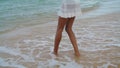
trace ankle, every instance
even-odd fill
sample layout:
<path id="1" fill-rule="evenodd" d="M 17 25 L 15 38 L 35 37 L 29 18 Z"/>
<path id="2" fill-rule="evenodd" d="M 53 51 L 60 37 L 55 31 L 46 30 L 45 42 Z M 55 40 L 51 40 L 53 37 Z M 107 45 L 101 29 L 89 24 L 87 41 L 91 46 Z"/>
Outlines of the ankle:
<path id="1" fill-rule="evenodd" d="M 57 56 L 58 56 L 58 53 L 54 51 L 53 54 Z"/>
<path id="2" fill-rule="evenodd" d="M 80 57 L 80 53 L 75 53 L 75 56 Z"/>

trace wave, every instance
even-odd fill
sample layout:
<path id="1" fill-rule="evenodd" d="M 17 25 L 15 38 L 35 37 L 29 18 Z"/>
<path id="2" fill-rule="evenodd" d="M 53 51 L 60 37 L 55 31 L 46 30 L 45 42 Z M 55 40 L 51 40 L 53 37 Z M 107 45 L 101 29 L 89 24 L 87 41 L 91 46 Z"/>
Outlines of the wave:
<path id="1" fill-rule="evenodd" d="M 89 11 L 94 9 L 100 6 L 100 1 L 96 0 L 91 1 L 89 0 L 87 1 L 83 1 L 81 4 L 81 8 L 83 12 Z"/>
<path id="2" fill-rule="evenodd" d="M 0 6 L 0 15 L 1 13 L 0 19 L 2 17 L 6 18 L 5 17 L 15 16 L 18 15 L 16 16 L 27 15 L 33 15 L 37 13 L 41 13 L 48 12 L 48 13 L 52 12 L 56 12 L 58 9 L 60 2 L 61 1 L 54 0 L 50 1 L 52 0 L 34 0 L 36 1 L 30 0 L 7 0 L 3 2 L 2 2 Z M 86 9 L 84 10 L 89 9 L 93 7 L 98 5 L 97 4 L 99 3 L 99 0 L 81 0 L 81 8 Z"/>

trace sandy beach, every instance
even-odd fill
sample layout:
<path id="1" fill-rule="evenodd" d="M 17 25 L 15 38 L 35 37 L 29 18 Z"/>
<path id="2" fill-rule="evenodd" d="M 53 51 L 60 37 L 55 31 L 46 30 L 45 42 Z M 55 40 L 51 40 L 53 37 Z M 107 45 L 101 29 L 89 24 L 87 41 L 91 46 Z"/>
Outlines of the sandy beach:
<path id="1" fill-rule="evenodd" d="M 64 30 L 63 35 L 63 36 L 59 49 L 59 56 L 57 57 L 53 54 L 52 53 L 53 49 L 54 39 L 55 34 L 57 25 L 57 20 L 50 20 L 53 22 L 49 22 L 44 24 L 32 26 L 26 28 L 26 27 L 20 29 L 16 29 L 0 36 L 0 64 L 1 64 L 0 68 L 120 68 L 120 19 L 119 21 L 120 16 L 120 12 L 113 12 L 115 13 L 111 13 L 90 18 L 77 19 L 74 24 L 73 29 L 75 32 L 75 33 L 77 39 L 79 50 L 81 55 L 80 58 L 75 57 L 74 54 L 73 48 L 71 44 L 67 34 Z"/>

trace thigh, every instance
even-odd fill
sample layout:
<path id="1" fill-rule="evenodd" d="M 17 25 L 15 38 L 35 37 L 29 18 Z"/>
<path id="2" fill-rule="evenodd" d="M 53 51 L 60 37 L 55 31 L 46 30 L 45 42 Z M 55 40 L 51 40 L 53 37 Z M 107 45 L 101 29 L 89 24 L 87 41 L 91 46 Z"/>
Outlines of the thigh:
<path id="1" fill-rule="evenodd" d="M 68 18 L 59 17 L 58 22 L 57 30 L 58 29 L 63 29 L 68 20 Z"/>
<path id="2" fill-rule="evenodd" d="M 71 17 L 73 18 L 69 18 L 67 24 L 66 23 L 66 28 L 72 28 L 75 18 L 76 17 Z"/>

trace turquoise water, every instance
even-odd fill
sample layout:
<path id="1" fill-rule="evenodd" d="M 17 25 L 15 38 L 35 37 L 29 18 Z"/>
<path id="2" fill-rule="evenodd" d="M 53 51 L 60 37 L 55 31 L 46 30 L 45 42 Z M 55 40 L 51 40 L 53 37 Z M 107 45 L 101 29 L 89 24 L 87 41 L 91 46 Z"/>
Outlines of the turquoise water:
<path id="1" fill-rule="evenodd" d="M 48 12 L 55 12 L 57 10 L 60 3 L 60 0 L 0 0 L 0 19 L 9 18 L 13 16 L 25 16 L 29 15 L 27 16 L 31 15 L 43 13 Z M 81 0 L 81 6 L 84 8 L 93 6 L 95 3 L 99 1 L 100 0 Z"/>
<path id="2" fill-rule="evenodd" d="M 19 16 L 30 15 L 40 13 L 47 12 L 52 9 L 55 9 L 57 6 L 57 2 L 54 0 L 52 0 L 52 3 L 51 0 L 2 0 L 0 3 L 0 11 L 1 17 L 0 15 L 1 18 L 15 16 Z"/>
<path id="3" fill-rule="evenodd" d="M 30 24 L 32 24 L 28 21 L 33 20 L 37 20 L 35 19 L 40 17 L 39 21 L 40 20 L 43 20 L 40 18 L 45 17 L 46 14 L 47 16 L 46 17 L 50 16 L 48 15 L 53 13 L 56 14 L 57 11 L 60 4 L 60 1 L 62 0 L 0 0 L 0 33 L 2 33 L 6 31 L 7 30 L 13 29 L 19 27 L 19 25 Z M 82 10 L 86 10 L 85 11 L 88 9 L 94 8 L 95 7 L 100 6 L 100 2 L 101 3 L 109 0 L 80 0 L 81 2 L 81 6 Z M 43 23 L 40 21 L 39 24 Z M 36 24 L 36 22 L 33 23 Z M 38 22 L 37 23 L 38 25 Z"/>
<path id="4" fill-rule="evenodd" d="M 51 12 L 55 12 L 55 11 L 58 6 L 58 4 L 57 0 L 51 0 L 53 1 L 49 0 L 0 0 L 0 32 L 4 32 L 3 31 L 11 29 L 17 27 L 15 26 L 21 23 L 22 23 L 21 20 L 30 20 L 30 18 L 35 17 L 35 15 L 41 16 L 42 18 L 42 14 L 48 13 L 49 11 Z M 25 22 L 23 21 L 24 23 L 28 23 L 29 22 Z M 53 9 L 55 10 L 52 10 Z"/>

